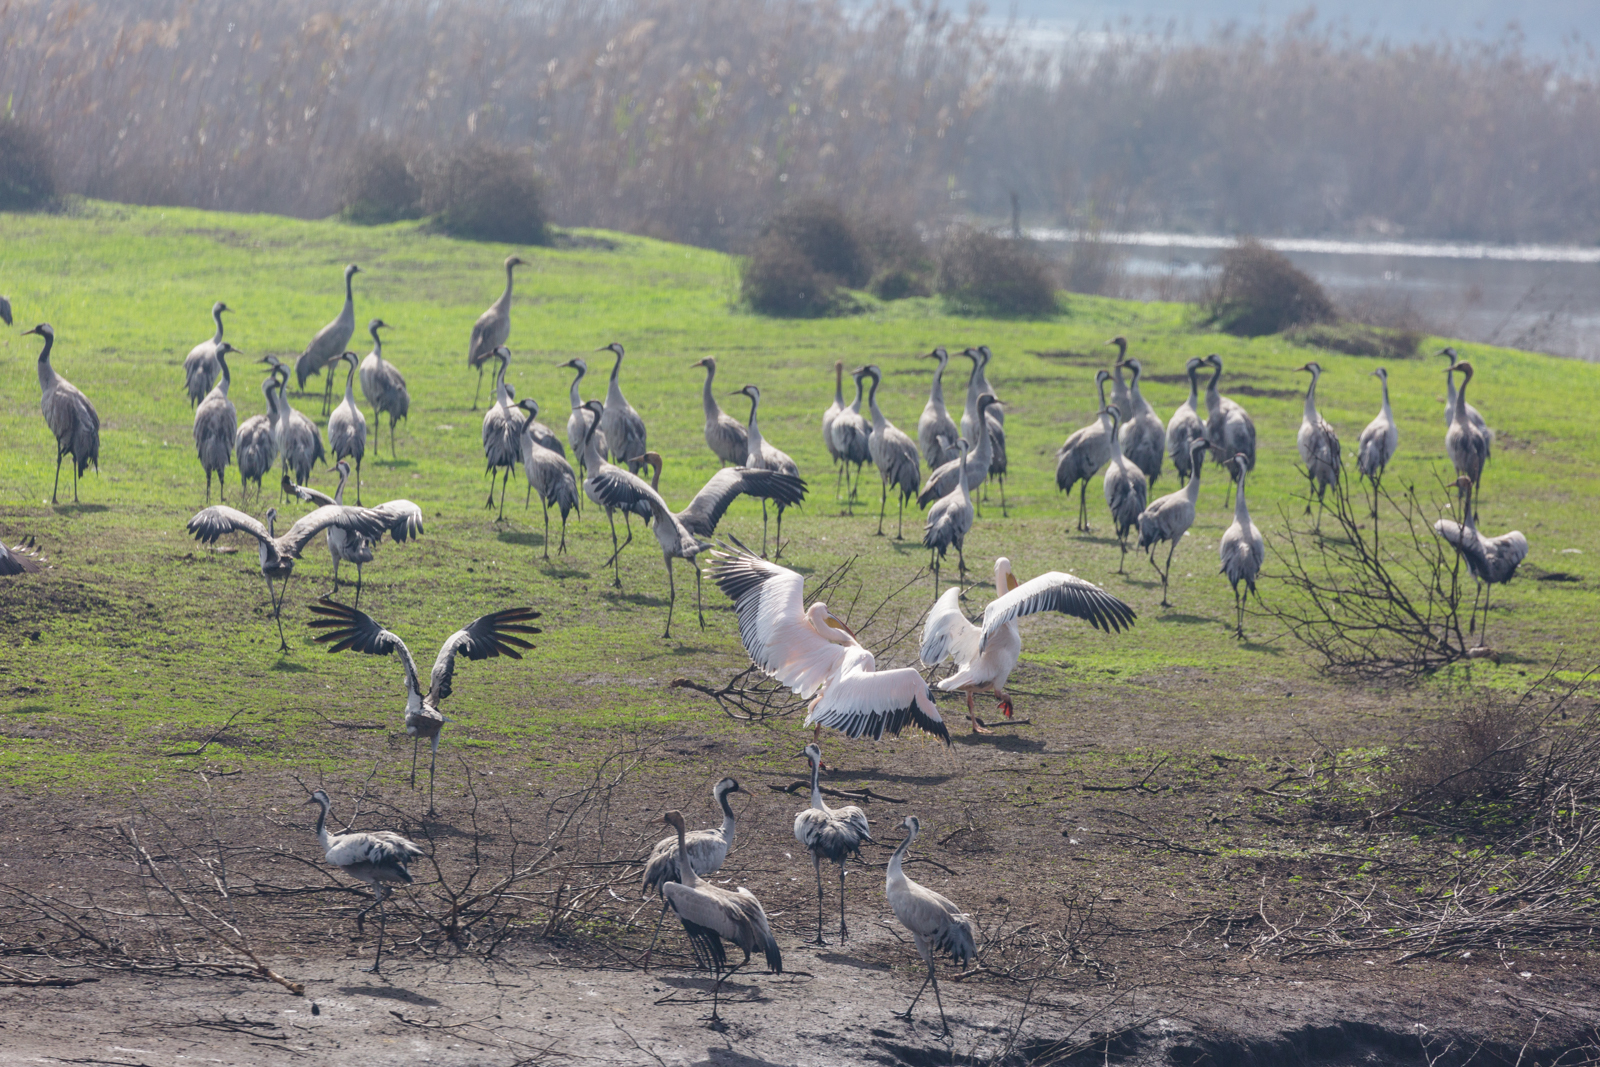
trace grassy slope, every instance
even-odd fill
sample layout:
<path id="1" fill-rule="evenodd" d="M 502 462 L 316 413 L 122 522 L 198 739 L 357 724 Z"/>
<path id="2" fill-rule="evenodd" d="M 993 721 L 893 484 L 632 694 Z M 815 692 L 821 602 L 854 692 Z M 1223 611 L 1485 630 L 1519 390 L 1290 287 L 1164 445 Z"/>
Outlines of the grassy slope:
<path id="1" fill-rule="evenodd" d="M 324 658 L 307 643 L 305 602 L 327 586 L 327 555 L 309 550 L 290 589 L 284 624 L 296 653 L 280 660 L 252 550 L 217 556 L 187 540 L 182 524 L 203 500 L 179 365 L 191 345 L 210 334 L 210 302 L 230 302 L 229 339 L 250 354 L 294 354 L 338 309 L 340 267 L 358 261 L 357 318 L 390 321 L 386 355 L 406 373 L 413 401 L 395 462 L 369 452 L 363 495 L 369 503 L 404 495 L 425 507 L 428 533 L 416 547 L 384 546 L 361 602 L 425 658 L 454 627 L 490 608 L 528 601 L 545 612 L 538 650 L 522 663 L 466 665 L 450 710 L 464 724 L 446 738 L 528 761 L 560 761 L 583 747 L 572 732 L 689 716 L 715 731 L 716 714 L 662 684 L 681 674 L 712 680 L 744 662 L 721 595 L 707 587 L 710 629 L 700 633 L 682 599 L 674 641 L 659 639 L 666 585 L 652 537 L 624 554 L 622 595 L 599 568 L 610 538 L 597 511 L 574 521 L 568 558 L 541 564 L 538 510 L 509 509 L 505 525 L 485 513 L 479 430 L 463 355 L 472 319 L 499 291 L 502 248 L 421 235 L 410 224 L 379 229 L 181 210 L 101 206 L 79 218 L 0 216 L 0 279 L 23 328 L 48 320 L 57 328 L 56 369 L 95 400 L 103 418 L 102 473 L 86 477 L 82 508 L 48 506 L 54 448 L 37 409 L 36 338 L 0 335 L 0 534 L 36 533 L 56 564 L 49 577 L 0 584 L 0 761 L 14 781 L 149 779 L 169 769 L 151 754 L 181 747 L 241 710 L 241 726 L 207 752 L 222 762 L 339 760 L 349 739 L 322 720 L 397 725 L 399 666 L 365 657 Z M 562 431 L 569 375 L 555 364 L 616 339 L 629 347 L 622 383 L 667 461 L 664 496 L 680 506 L 716 467 L 702 440 L 697 357 L 718 355 L 722 393 L 753 380 L 764 387 L 763 430 L 813 481 L 813 502 L 786 524 L 791 565 L 818 573 L 858 551 L 870 587 L 898 585 L 927 561 L 919 547 L 871 537 L 875 520 L 839 517 L 818 429 L 835 358 L 883 365 L 882 407 L 913 433 L 933 364 L 913 357 L 933 346 L 989 343 L 997 355 L 990 377 L 1007 402 L 1011 517 L 988 508 L 968 541 L 969 560 L 984 575 L 994 555 L 1009 554 L 1021 576 L 1064 568 L 1107 585 L 1142 613 L 1134 633 L 1110 639 L 1060 619 L 1027 625 L 1025 663 L 1053 700 L 1104 682 L 1137 686 L 1173 667 L 1204 667 L 1245 705 L 1271 680 L 1304 680 L 1312 669 L 1292 645 L 1238 645 L 1225 632 L 1232 596 L 1216 571 L 1215 540 L 1230 519 L 1214 479 L 1202 494 L 1202 516 L 1174 566 L 1174 610 L 1163 611 L 1147 565 L 1130 556 L 1128 579 L 1116 575 L 1117 547 L 1110 537 L 1065 535 L 1070 509 L 1053 487 L 1054 448 L 1090 417 L 1094 368 L 1109 363 L 1108 335 L 1124 332 L 1152 375 L 1177 375 L 1186 356 L 1221 352 L 1232 384 L 1295 391 L 1307 353 L 1273 337 L 1249 342 L 1187 330 L 1184 308 L 1075 297 L 1055 322 L 952 319 L 922 300 L 835 322 L 777 322 L 729 310 L 735 275 L 726 256 L 612 234 L 615 249 L 534 250 L 519 277 L 510 380 Z M 1576 585 L 1520 580 L 1496 600 L 1497 643 L 1518 652 L 1504 667 L 1473 666 L 1478 676 L 1506 680 L 1592 638 L 1599 545 L 1591 519 L 1600 449 L 1591 412 L 1600 396 L 1600 368 L 1531 354 L 1461 345 L 1480 370 L 1471 399 L 1500 431 L 1481 520 L 1490 533 L 1514 526 L 1529 534 L 1532 565 L 1582 575 Z M 1429 484 L 1443 460 L 1441 359 L 1389 365 L 1402 450 L 1392 473 Z M 1300 483 L 1293 465 L 1300 400 L 1241 396 L 1257 422 L 1262 455 L 1251 488 L 1252 512 L 1270 534 Z M 1350 447 L 1379 404 L 1371 360 L 1323 353 L 1322 409 Z M 234 394 L 241 420 L 263 409 L 256 364 L 238 361 Z M 759 538 L 759 510 L 742 502 L 723 529 Z M 1153 383 L 1145 393 L 1164 415 L 1182 398 L 1183 385 Z M 600 360 L 585 395 L 601 396 L 609 357 Z M 947 390 L 959 407 L 964 372 Z M 1155 492 L 1175 489 L 1170 467 Z"/>

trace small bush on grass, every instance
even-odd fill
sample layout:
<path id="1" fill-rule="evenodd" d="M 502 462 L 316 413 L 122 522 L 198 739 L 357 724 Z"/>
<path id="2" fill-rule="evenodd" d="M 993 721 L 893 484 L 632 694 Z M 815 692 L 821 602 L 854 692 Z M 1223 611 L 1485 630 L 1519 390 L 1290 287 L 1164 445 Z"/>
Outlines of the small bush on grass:
<path id="1" fill-rule="evenodd" d="M 1425 335 L 1419 331 L 1404 329 L 1390 329 L 1351 322 L 1321 323 L 1309 326 L 1292 328 L 1287 337 L 1294 343 L 1352 355 L 1388 359 L 1407 359 L 1416 357 Z"/>
<path id="2" fill-rule="evenodd" d="M 529 158 L 517 152 L 476 142 L 459 149 L 435 165 L 427 183 L 424 204 L 439 231 L 456 237 L 523 245 L 548 243 L 544 183 Z"/>
<path id="3" fill-rule="evenodd" d="M 381 137 L 371 137 L 360 142 L 345 163 L 340 184 L 340 216 L 350 222 L 367 225 L 381 224 L 421 217 L 423 185 L 411 167 L 416 154 L 404 145 Z"/>
<path id="4" fill-rule="evenodd" d="M 1002 315 L 1043 316 L 1056 312 L 1056 281 L 1050 263 L 1028 242 L 1002 238 L 974 229 L 961 229 L 948 237 L 941 250 L 937 278 L 937 291 L 957 308 Z"/>
<path id="5" fill-rule="evenodd" d="M 803 199 L 784 206 L 773 218 L 764 232 L 763 238 L 785 241 L 805 257 L 814 270 L 831 276 L 844 286 L 855 289 L 863 288 L 871 278 L 871 262 L 854 226 L 837 204 L 823 199 Z"/>
<path id="6" fill-rule="evenodd" d="M 37 210 L 52 206 L 57 197 L 57 182 L 52 145 L 42 130 L 13 117 L 0 116 L 0 210 L 17 211 Z"/>
<path id="7" fill-rule="evenodd" d="M 1240 336 L 1259 336 L 1281 332 L 1293 327 L 1334 321 L 1337 317 L 1332 303 L 1316 281 L 1293 265 L 1286 257 L 1252 239 L 1245 239 L 1223 255 L 1221 276 L 1209 302 L 1209 321 L 1225 332 Z"/>
<path id="8" fill-rule="evenodd" d="M 741 293 L 753 309 L 762 314 L 783 317 L 818 317 L 833 314 L 842 302 L 837 278 L 817 269 L 808 256 L 782 237 L 770 234 L 760 238 L 742 268 Z"/>
<path id="9" fill-rule="evenodd" d="M 872 263 L 872 277 L 866 288 L 880 299 L 892 301 L 912 297 L 924 297 L 933 295 L 937 265 L 934 257 L 914 226 L 909 223 L 883 216 L 873 216 L 858 222 L 857 231 Z"/>

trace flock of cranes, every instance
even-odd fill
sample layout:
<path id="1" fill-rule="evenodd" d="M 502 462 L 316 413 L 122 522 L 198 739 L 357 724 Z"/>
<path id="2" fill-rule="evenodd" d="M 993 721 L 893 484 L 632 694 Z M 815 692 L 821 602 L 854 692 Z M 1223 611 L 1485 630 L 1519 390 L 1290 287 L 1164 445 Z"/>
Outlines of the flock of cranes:
<path id="1" fill-rule="evenodd" d="M 1019 620 L 1045 611 L 1075 617 L 1107 633 L 1121 633 L 1137 619 L 1131 606 L 1086 579 L 1055 571 L 1019 583 L 1006 557 L 994 561 L 995 596 L 977 620 L 967 618 L 960 586 L 939 593 L 939 568 L 952 548 L 965 578 L 964 545 L 993 478 L 1003 515 L 1008 464 L 1004 406 L 986 375 L 994 356 L 986 345 L 960 351 L 971 364 L 959 418 L 947 408 L 944 384 L 952 354 L 940 346 L 925 355 L 938 364 L 914 436 L 891 422 L 878 403 L 883 369 L 834 362 L 835 394 L 821 421 L 825 446 L 837 469 L 836 496 L 853 505 L 868 463 L 880 474 L 879 535 L 893 493 L 900 539 L 908 502 L 926 511 L 921 539 L 934 577 L 935 601 L 924 622 L 918 667 L 879 668 L 875 656 L 824 602 L 805 604 L 803 575 L 782 565 L 784 512 L 803 503 L 809 488 L 794 460 L 764 437 L 759 422 L 762 389 L 751 383 L 730 392 L 751 404 L 744 421 L 721 409 L 715 357 L 700 358 L 705 443 L 722 466 L 682 510 L 672 510 L 659 489 L 664 461 L 622 390 L 623 345 L 599 348 L 613 357 L 604 400 L 581 397 L 588 361 L 573 357 L 559 366 L 574 371 L 565 437 L 538 421 L 539 405 L 507 382 L 514 270 L 526 261 L 509 256 L 504 292 L 472 325 L 467 367 L 478 371 L 477 407 L 485 370 L 492 370 L 492 400 L 483 413 L 482 444 L 493 509 L 497 476 L 501 517 L 510 476 L 520 467 L 544 510 L 545 558 L 549 556 L 549 508 L 560 511 L 563 553 L 569 516 L 587 499 L 605 511 L 612 535 L 614 584 L 621 588 L 619 556 L 633 542 L 632 517 L 648 522 L 662 552 L 670 593 L 663 637 L 670 637 L 676 598 L 674 560 L 685 560 L 695 571 L 697 616 L 705 627 L 698 556 L 709 554 L 711 580 L 733 603 L 741 642 L 755 667 L 808 702 L 810 803 L 795 816 L 794 835 L 813 860 L 818 895 L 817 944 L 825 944 L 823 863 L 839 868 L 839 938 L 847 938 L 845 868 L 873 838 L 861 808 L 828 808 L 820 786 L 822 729 L 874 740 L 912 728 L 951 744 L 935 692 L 961 693 L 973 732 L 990 732 L 976 712 L 974 694 L 989 692 L 1007 718 L 1014 708 L 1005 687 L 1023 649 Z M 471 621 L 443 642 L 425 685 L 406 642 L 359 609 L 364 571 L 385 535 L 399 544 L 422 535 L 422 509 L 404 498 L 364 507 L 360 487 L 369 423 L 356 400 L 356 380 L 377 424 L 387 413 L 394 457 L 396 424 L 410 413 L 405 377 L 383 354 L 383 319 L 369 320 L 372 351 L 363 359 L 349 349 L 355 323 L 352 263 L 344 271 L 344 306 L 293 362 L 298 386 L 323 372 L 326 433 L 288 402 L 289 365 L 271 354 L 261 388 L 266 410 L 238 423 L 228 357 L 245 355 L 224 338 L 225 302 L 213 304 L 214 336 L 193 347 L 182 365 L 208 504 L 188 521 L 188 531 L 203 544 L 237 532 L 254 537 L 283 651 L 282 605 L 296 561 L 321 533 L 333 562 L 332 596 L 338 594 L 341 562 L 357 568 L 355 607 L 324 597 L 311 605 L 313 640 L 333 651 L 399 657 L 405 677 L 405 732 L 413 738 L 412 788 L 422 739 L 430 741 L 428 812 L 433 811 L 437 755 L 457 659 L 522 658 L 540 613 L 527 606 L 497 610 Z M 1094 376 L 1099 403 L 1093 421 L 1070 435 L 1056 453 L 1057 488 L 1078 495 L 1077 530 L 1089 530 L 1088 485 L 1098 475 L 1121 551 L 1120 574 L 1133 536 L 1160 577 L 1166 607 L 1174 555 L 1196 521 L 1207 457 L 1229 474 L 1235 516 L 1219 541 L 1220 570 L 1234 588 L 1237 635 L 1264 561 L 1264 539 L 1249 514 L 1244 485 L 1257 459 L 1256 426 L 1243 406 L 1220 392 L 1223 362 L 1216 354 L 1187 360 L 1188 394 L 1165 424 L 1141 392 L 1144 365 L 1119 335 L 1113 365 Z M 663 816 L 674 833 L 655 846 L 642 884 L 678 916 L 698 962 L 715 974 L 712 1017 L 717 1022 L 721 987 L 757 952 L 780 974 L 783 956 L 759 901 L 747 888 L 730 891 L 704 880 L 723 868 L 734 840 L 736 779 L 724 778 L 713 789 L 723 825 L 690 833 L 680 812 Z M 1448 348 L 1445 451 L 1457 474 L 1461 518 L 1435 523 L 1484 588 L 1509 580 L 1529 549 L 1520 531 L 1492 538 L 1478 532 L 1476 501 L 1494 438 L 1466 397 L 1475 370 Z M 885 894 L 929 970 L 905 1017 L 930 983 L 947 1029 L 934 963 L 940 954 L 968 967 L 977 954 L 971 918 L 948 899 L 906 877 L 902 865 L 921 824 L 912 816 L 888 865 Z M 329 833 L 330 798 L 318 789 L 316 832 L 328 863 L 369 885 L 379 917 L 378 970 L 388 886 L 412 882 L 407 864 L 424 852 L 394 833 Z M 63 460 L 72 457 L 74 485 L 100 454 L 96 407 L 51 365 L 55 331 L 39 323 L 41 411 L 57 442 L 55 500 Z M 1343 491 L 1344 457 L 1337 432 L 1317 408 L 1322 367 L 1310 361 L 1297 448 L 1311 496 Z M 313 506 L 279 535 L 275 506 L 260 519 L 210 498 L 213 474 L 226 500 L 226 467 L 237 464 L 241 497 L 276 474 L 281 494 Z M 1376 487 L 1399 447 L 1386 369 L 1380 368 L 1381 410 L 1360 435 L 1355 468 Z M 763 502 L 762 552 L 716 541 L 719 520 L 740 495 Z M 0 551 L 0 576 L 37 572 L 46 564 L 30 540 Z M 339 482 L 332 496 L 306 485 L 317 462 L 331 463 Z M 1181 483 L 1175 491 L 1150 499 L 1168 457 Z M 776 509 L 777 529 L 768 560 L 767 508 Z M 930 687 L 928 674 L 948 660 L 953 672 Z M 730 968 L 725 943 L 743 950 L 744 960 Z M 335 377 L 342 366 L 346 381 L 335 405 Z M 855 392 L 846 404 L 846 372 Z"/>

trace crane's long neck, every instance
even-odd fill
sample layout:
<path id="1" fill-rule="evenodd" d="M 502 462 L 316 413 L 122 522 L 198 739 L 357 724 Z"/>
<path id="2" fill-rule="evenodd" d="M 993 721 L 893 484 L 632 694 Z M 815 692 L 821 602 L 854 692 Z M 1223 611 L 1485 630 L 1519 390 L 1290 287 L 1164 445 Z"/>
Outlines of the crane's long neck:
<path id="1" fill-rule="evenodd" d="M 381 341 L 381 336 L 375 332 L 372 334 L 374 342 L 374 349 L 372 354 L 375 358 L 378 364 L 382 365 L 383 359 Z"/>
<path id="2" fill-rule="evenodd" d="M 354 408 L 353 385 L 357 368 L 353 360 L 346 360 L 349 364 L 345 393 L 345 403 Z M 502 373 L 502 384 L 503 382 L 503 371 Z"/>
<path id="3" fill-rule="evenodd" d="M 1470 375 L 1466 375 L 1453 400 L 1453 417 L 1455 422 L 1464 426 L 1469 423 L 1467 412 L 1466 390 L 1470 382 Z M 1453 374 L 1448 377 L 1453 379 Z"/>
<path id="4" fill-rule="evenodd" d="M 824 801 L 820 786 L 820 761 L 811 760 L 811 807 L 818 810 L 827 811 L 827 807 Z"/>
<path id="5" fill-rule="evenodd" d="M 842 389 L 842 382 L 843 366 L 842 362 L 836 362 L 836 376 L 835 405 L 841 409 L 845 406 Z"/>
<path id="6" fill-rule="evenodd" d="M 346 293 L 346 298 L 344 310 L 344 314 L 353 316 L 353 276 L 354 272 L 347 271 L 345 275 Z"/>
<path id="7" fill-rule="evenodd" d="M 1123 454 L 1118 435 L 1121 420 L 1116 409 L 1113 405 L 1110 409 L 1109 443 L 1112 463 L 1119 465 L 1123 462 Z"/>
<path id="8" fill-rule="evenodd" d="M 970 424 L 978 418 L 977 405 L 978 397 L 982 394 L 980 372 L 981 364 L 978 357 L 968 357 L 974 362 L 970 373 L 965 404 L 965 413 L 966 421 Z"/>
<path id="9" fill-rule="evenodd" d="M 330 810 L 328 803 L 318 800 L 319 814 L 316 826 L 316 834 L 321 845 L 325 852 L 331 848 L 331 840 L 326 825 Z"/>
<path id="10" fill-rule="evenodd" d="M 717 798 L 723 813 L 723 821 L 721 829 L 722 836 L 731 848 L 735 836 L 736 828 L 736 819 L 728 800 L 728 792 L 721 792 Z"/>
<path id="11" fill-rule="evenodd" d="M 720 406 L 714 395 L 713 388 L 713 382 L 716 371 L 715 364 L 708 362 L 706 366 L 706 374 L 703 389 L 703 407 L 705 415 L 708 421 L 715 421 L 721 413 Z"/>
<path id="12" fill-rule="evenodd" d="M 213 310 L 213 316 L 216 329 L 212 342 L 214 346 L 223 340 L 224 330 L 221 308 Z"/>
<path id="13" fill-rule="evenodd" d="M 514 265 L 507 265 L 506 270 L 506 283 L 504 291 L 498 300 L 497 305 L 503 310 L 509 308 L 512 299 L 513 285 Z"/>
<path id="14" fill-rule="evenodd" d="M 701 882 L 687 854 L 685 827 L 681 819 L 675 825 L 678 841 L 678 867 L 679 879 L 685 887 L 694 888 Z"/>
<path id="15" fill-rule="evenodd" d="M 880 431 L 886 426 L 886 420 L 876 402 L 876 392 L 880 383 L 877 376 L 873 374 L 871 387 L 869 393 L 868 402 L 874 428 Z"/>
<path id="16" fill-rule="evenodd" d="M 1242 469 L 1236 487 L 1236 496 L 1234 516 L 1236 522 L 1243 528 L 1247 528 L 1251 525 L 1251 521 L 1246 501 L 1244 485 L 1245 481 L 1244 472 Z"/>
<path id="17" fill-rule="evenodd" d="M 1137 366 L 1133 368 L 1129 390 L 1133 405 L 1136 410 L 1143 406 L 1142 396 L 1140 390 L 1140 380 L 1142 376 L 1142 370 Z"/>
<path id="18" fill-rule="evenodd" d="M 1220 397 L 1218 385 L 1222 370 L 1220 362 L 1213 364 L 1213 371 L 1207 385 L 1207 399 L 1208 407 L 1214 410 L 1220 403 Z"/>
<path id="19" fill-rule="evenodd" d="M 984 393 L 994 393 L 987 380 L 986 370 L 990 357 L 986 346 L 979 348 L 980 360 L 975 367 L 975 374 L 980 396 Z"/>
<path id="20" fill-rule="evenodd" d="M 971 431 L 978 435 L 978 443 L 972 454 L 972 463 L 981 470 L 987 472 L 992 459 L 993 449 L 992 436 L 988 428 L 987 412 L 990 408 L 986 407 L 976 413 Z"/>
<path id="21" fill-rule="evenodd" d="M 334 497 L 335 502 L 342 506 L 344 502 L 342 498 L 344 493 L 349 475 L 349 471 L 347 467 L 338 468 L 339 480 Z"/>
<path id="22" fill-rule="evenodd" d="M 968 457 L 969 449 L 964 448 L 959 459 L 958 476 L 956 490 L 963 502 L 970 502 L 970 497 L 967 486 Z"/>
<path id="23" fill-rule="evenodd" d="M 1197 502 L 1199 494 L 1199 488 L 1204 459 L 1205 444 L 1197 444 L 1190 449 L 1191 473 L 1185 491 L 1188 500 L 1192 506 Z"/>
<path id="24" fill-rule="evenodd" d="M 855 378 L 855 396 L 850 406 L 850 410 L 859 415 L 863 399 L 863 386 L 861 377 Z"/>
<path id="25" fill-rule="evenodd" d="M 275 398 L 275 379 L 269 378 L 263 382 L 262 389 L 267 405 L 267 415 L 272 433 L 276 436 L 280 417 Z"/>
<path id="26" fill-rule="evenodd" d="M 583 403 L 580 396 L 580 383 L 587 371 L 586 367 L 577 367 L 575 376 L 570 387 L 570 400 L 571 408 L 575 411 L 582 407 Z"/>
<path id="27" fill-rule="evenodd" d="M 1199 402 L 1198 395 L 1198 365 L 1189 368 L 1187 372 L 1190 388 L 1187 403 L 1191 409 L 1197 410 Z"/>
<path id="28" fill-rule="evenodd" d="M 589 423 L 588 430 L 584 440 L 584 466 L 592 478 L 604 464 L 604 458 L 601 453 L 598 440 L 599 436 L 599 419 L 596 415 Z M 590 410 L 591 415 L 595 414 Z"/>
<path id="29" fill-rule="evenodd" d="M 1106 385 L 1107 377 L 1097 374 L 1096 382 L 1099 400 L 1099 407 L 1102 411 L 1107 406 L 1106 393 Z"/>
<path id="30" fill-rule="evenodd" d="M 938 366 L 933 377 L 930 393 L 930 401 L 935 404 L 942 410 L 945 406 L 942 379 L 947 367 L 949 357 L 947 353 L 938 353 Z"/>
<path id="31" fill-rule="evenodd" d="M 608 393 L 606 404 L 609 406 L 622 400 L 622 395 L 620 391 L 619 380 L 620 367 L 624 357 L 620 353 L 617 357 L 609 378 Z"/>
<path id="32" fill-rule="evenodd" d="M 1447 421 L 1453 421 L 1456 413 L 1458 396 L 1453 373 L 1448 373 L 1446 377 L 1447 385 L 1447 397 L 1446 401 L 1447 411 Z M 1455 362 L 1452 358 L 1452 368 Z"/>
<path id="33" fill-rule="evenodd" d="M 917 835 L 917 831 L 914 829 L 909 831 L 908 835 L 897 847 L 893 853 L 888 865 L 886 880 L 887 884 L 902 883 L 906 880 L 902 867 L 903 858 L 908 854 L 911 845 Z"/>
<path id="34" fill-rule="evenodd" d="M 57 380 L 57 376 L 50 361 L 50 357 L 54 342 L 53 336 L 45 335 L 43 348 L 38 356 L 37 369 L 39 382 L 43 391 L 48 392 L 54 388 Z"/>
<path id="35" fill-rule="evenodd" d="M 217 355 L 218 361 L 221 368 L 222 374 L 220 385 L 220 392 L 223 397 L 227 397 L 231 383 L 231 373 L 227 363 L 225 354 L 219 351 Z"/>
<path id="36" fill-rule="evenodd" d="M 1319 373 L 1314 371 L 1304 401 L 1304 417 L 1307 422 L 1314 424 L 1318 421 L 1315 396 Z"/>
<path id="37" fill-rule="evenodd" d="M 1390 400 L 1389 389 L 1386 375 L 1380 376 L 1380 380 L 1382 389 L 1382 412 L 1386 419 L 1393 422 Z"/>
<path id="38" fill-rule="evenodd" d="M 751 394 L 751 410 L 747 425 L 747 466 L 761 466 L 764 441 L 758 423 L 759 398 Z"/>

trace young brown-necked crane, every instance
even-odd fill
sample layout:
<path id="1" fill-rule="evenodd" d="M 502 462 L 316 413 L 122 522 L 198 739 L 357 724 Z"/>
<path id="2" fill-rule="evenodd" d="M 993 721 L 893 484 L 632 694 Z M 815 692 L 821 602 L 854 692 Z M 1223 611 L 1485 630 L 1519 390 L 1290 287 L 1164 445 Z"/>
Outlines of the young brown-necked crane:
<path id="1" fill-rule="evenodd" d="M 56 470 L 51 502 L 57 503 L 61 459 L 70 454 L 74 460 L 74 504 L 78 503 L 78 479 L 92 463 L 98 472 L 98 453 L 100 444 L 99 417 L 95 407 L 81 391 L 55 372 L 50 360 L 55 338 L 54 329 L 43 322 L 23 335 L 40 335 L 45 342 L 38 357 L 37 370 L 41 391 L 41 412 L 56 441 L 57 449 Z"/>
<path id="2" fill-rule="evenodd" d="M 916 1003 L 931 981 L 940 1013 L 942 1032 L 949 1033 L 935 972 L 935 957 L 946 954 L 961 967 L 968 967 L 977 959 L 971 917 L 946 897 L 906 877 L 903 871 L 903 862 L 920 829 L 920 820 L 915 816 L 907 816 L 901 823 L 908 834 L 891 856 L 886 877 L 885 892 L 896 918 L 911 933 L 919 955 L 928 966 L 928 976 L 904 1012 L 895 1012 L 896 1016 L 910 1021 Z"/>
<path id="3" fill-rule="evenodd" d="M 407 867 L 411 860 L 425 855 L 420 847 L 402 835 L 389 831 L 329 833 L 326 825 L 331 811 L 331 800 L 322 789 L 312 792 L 307 804 L 318 803 L 320 810 L 315 832 L 323 849 L 326 862 L 370 886 L 374 895 L 373 902 L 356 913 L 357 931 L 364 930 L 364 916 L 375 906 L 379 912 L 380 930 L 373 965 L 366 969 L 369 973 L 379 973 L 386 922 L 383 901 L 390 893 L 388 883 L 411 884 L 414 880 Z"/>
<path id="4" fill-rule="evenodd" d="M 451 695 L 456 655 L 463 655 L 475 661 L 502 656 L 521 660 L 521 650 L 534 647 L 523 635 L 539 634 L 541 629 L 531 624 L 541 613 L 525 606 L 482 615 L 451 635 L 441 647 L 432 668 L 428 691 L 422 689 L 417 665 L 404 641 L 358 609 L 325 599 L 312 604 L 309 610 L 322 617 L 308 624 L 321 632 L 312 638 L 317 644 L 331 643 L 330 654 L 350 649 L 369 655 L 385 656 L 397 652 L 404 670 L 407 695 L 404 723 L 406 732 L 415 739 L 410 785 L 415 789 L 417 750 L 421 738 L 430 738 L 429 794 L 428 813 L 434 812 L 434 778 L 439 738 L 444 724 L 450 721 L 443 713 L 441 703 Z"/>
<path id="5" fill-rule="evenodd" d="M 676 835 L 671 835 L 657 842 L 645 866 L 641 889 L 646 897 L 654 890 L 663 899 L 663 907 L 650 943 L 641 964 L 646 970 L 665 915 L 669 907 L 664 890 L 666 882 L 683 882 L 679 867 L 682 858 L 686 856 L 695 874 L 703 878 L 720 871 L 735 840 L 737 820 L 727 798 L 733 792 L 746 792 L 733 777 L 724 777 L 712 787 L 712 796 L 724 815 L 720 827 L 689 832 L 681 845 Z"/>

